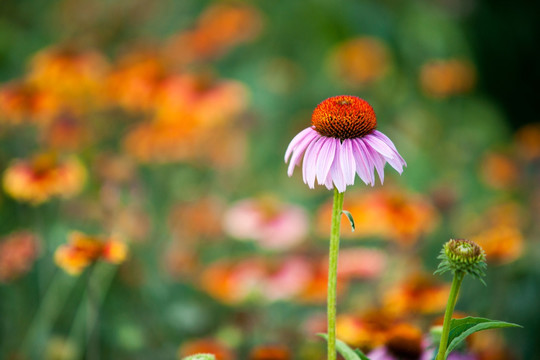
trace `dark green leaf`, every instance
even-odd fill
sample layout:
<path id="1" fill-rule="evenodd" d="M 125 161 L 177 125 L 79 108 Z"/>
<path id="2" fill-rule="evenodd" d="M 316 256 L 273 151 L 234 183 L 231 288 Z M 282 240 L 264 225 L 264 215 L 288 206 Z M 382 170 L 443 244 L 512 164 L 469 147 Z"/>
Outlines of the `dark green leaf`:
<path id="1" fill-rule="evenodd" d="M 352 230 L 354 233 L 355 229 L 355 225 L 354 220 L 352 215 L 349 211 L 345 210 L 342 210 L 342 213 L 346 215 L 351 225 Z"/>
<path id="2" fill-rule="evenodd" d="M 468 336 L 473 333 L 479 331 L 497 328 L 512 327 L 523 327 L 516 324 L 475 317 L 467 317 L 460 319 L 452 319 L 450 325 L 450 330 L 447 350 L 446 348 L 445 358 Z"/>

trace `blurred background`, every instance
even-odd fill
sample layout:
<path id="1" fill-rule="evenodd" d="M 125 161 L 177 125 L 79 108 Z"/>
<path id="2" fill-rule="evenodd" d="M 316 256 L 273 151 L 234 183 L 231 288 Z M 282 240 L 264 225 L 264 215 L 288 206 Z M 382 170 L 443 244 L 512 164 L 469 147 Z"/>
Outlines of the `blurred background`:
<path id="1" fill-rule="evenodd" d="M 310 191 L 298 171 L 288 179 L 282 156 L 290 140 L 310 123 L 311 111 L 325 98 L 341 94 L 357 95 L 371 103 L 378 117 L 378 129 L 391 137 L 408 165 L 401 177 L 388 167 L 384 186 L 367 187 L 359 181 L 345 194 L 345 206 L 356 220 L 356 232 L 343 220 L 339 275 L 338 338 L 366 350 L 418 342 L 433 324 L 440 323 L 449 289 L 450 276 L 433 276 L 441 246 L 450 238 L 468 238 L 481 244 L 488 256 L 487 287 L 472 279 L 465 279 L 457 306 L 458 316 L 481 316 L 522 324 L 525 328 L 479 333 L 469 340 L 466 351 L 477 359 L 540 359 L 540 294 L 540 125 L 538 121 L 538 3 L 525 1 L 393 0 L 323 1 L 94 0 L 0 1 L 0 167 L 3 189 L 0 195 L 0 359 L 177 359 L 196 352 L 213 352 L 220 360 L 325 359 L 325 344 L 313 334 L 325 331 L 326 262 L 332 194 L 322 186 Z"/>

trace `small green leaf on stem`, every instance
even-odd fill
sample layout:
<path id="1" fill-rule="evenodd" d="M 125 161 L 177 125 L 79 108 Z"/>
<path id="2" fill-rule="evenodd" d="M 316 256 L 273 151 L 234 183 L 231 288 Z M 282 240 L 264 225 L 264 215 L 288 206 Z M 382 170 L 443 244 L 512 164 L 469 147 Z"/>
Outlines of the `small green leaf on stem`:
<path id="1" fill-rule="evenodd" d="M 342 210 L 342 213 L 346 215 L 351 225 L 352 230 L 354 233 L 355 229 L 355 224 L 354 219 L 352 215 L 349 211 L 345 210 Z"/>
<path id="2" fill-rule="evenodd" d="M 338 339 L 336 339 L 336 347 L 338 352 L 342 355 L 345 360 L 369 360 L 369 359 L 361 350 L 357 349 L 354 350 L 350 348 L 347 344 L 342 341 Z M 328 335 L 323 333 L 316 334 L 326 340 L 328 340 Z"/>
<path id="3" fill-rule="evenodd" d="M 450 331 L 448 341 L 448 346 L 445 353 L 445 358 L 468 336 L 475 332 L 496 328 L 515 327 L 523 327 L 517 324 L 516 324 L 476 317 L 467 317 L 460 319 L 452 319 L 450 325 Z"/>

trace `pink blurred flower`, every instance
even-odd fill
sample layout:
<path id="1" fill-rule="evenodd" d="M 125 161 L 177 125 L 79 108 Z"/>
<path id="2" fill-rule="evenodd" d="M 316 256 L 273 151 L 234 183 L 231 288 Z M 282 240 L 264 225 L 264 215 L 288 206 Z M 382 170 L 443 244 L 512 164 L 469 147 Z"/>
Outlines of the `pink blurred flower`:
<path id="1" fill-rule="evenodd" d="M 387 161 L 397 171 L 401 174 L 406 163 L 399 153 L 391 140 L 384 134 L 376 130 L 376 117 L 372 107 L 364 100 L 354 96 L 336 96 L 325 100 L 316 107 L 312 116 L 312 126 L 299 133 L 290 143 L 285 154 L 285 162 L 289 162 L 288 175 L 292 176 L 295 166 L 300 164 L 303 155 L 303 180 L 310 188 L 314 188 L 315 181 L 331 190 L 335 186 L 339 192 L 344 192 L 347 185 L 354 185 L 355 173 L 367 184 L 375 185 L 375 168 L 382 183 L 384 179 L 384 166 Z"/>
<path id="2" fill-rule="evenodd" d="M 35 235 L 27 231 L 20 231 L 11 234 L 0 241 L 0 282 L 8 282 L 21 276 L 30 270 L 39 252 L 39 245 L 38 240 Z"/>
<path id="3" fill-rule="evenodd" d="M 227 234 L 235 238 L 242 239 L 251 239 L 256 241 L 262 248 L 274 250 L 283 250 L 288 249 L 300 243 L 306 237 L 308 230 L 308 218 L 304 209 L 298 206 L 290 204 L 284 204 L 270 198 L 264 198 L 262 199 L 250 199 L 242 200 L 232 205 L 226 212 L 224 216 L 224 228 Z"/>
<path id="4" fill-rule="evenodd" d="M 386 267 L 386 256 L 384 252 L 376 249 L 358 248 L 347 248 L 340 251 L 338 269 L 338 276 L 341 278 L 356 278 L 367 279 L 379 276 Z M 322 267 L 326 269 L 328 268 L 328 258 L 326 258 Z"/>

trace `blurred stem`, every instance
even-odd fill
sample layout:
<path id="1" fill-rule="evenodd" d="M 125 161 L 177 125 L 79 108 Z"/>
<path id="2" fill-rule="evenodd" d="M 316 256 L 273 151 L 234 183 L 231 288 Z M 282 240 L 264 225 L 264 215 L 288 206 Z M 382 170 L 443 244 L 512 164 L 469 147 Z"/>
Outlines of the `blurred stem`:
<path id="1" fill-rule="evenodd" d="M 96 280 L 97 280 L 94 275 L 94 271 L 95 263 L 88 269 L 86 289 L 87 311 L 87 344 L 86 359 L 91 360 L 95 360 L 99 358 L 99 339 L 98 335 L 99 319 L 99 309 L 97 295 L 99 284 Z"/>
<path id="2" fill-rule="evenodd" d="M 337 288 L 337 271 L 339 247 L 340 235 L 340 227 L 343 204 L 344 193 L 340 193 L 337 189 L 334 189 L 334 198 L 332 216 L 329 257 L 328 280 L 327 303 L 328 333 L 328 360 L 336 360 L 336 310 Z"/>
<path id="3" fill-rule="evenodd" d="M 444 318 L 442 334 L 438 352 L 436 360 L 445 360 L 445 356 L 446 350 L 448 346 L 448 340 L 450 328 L 450 323 L 458 296 L 460 287 L 464 276 L 464 272 L 455 272 L 447 305 Z"/>

